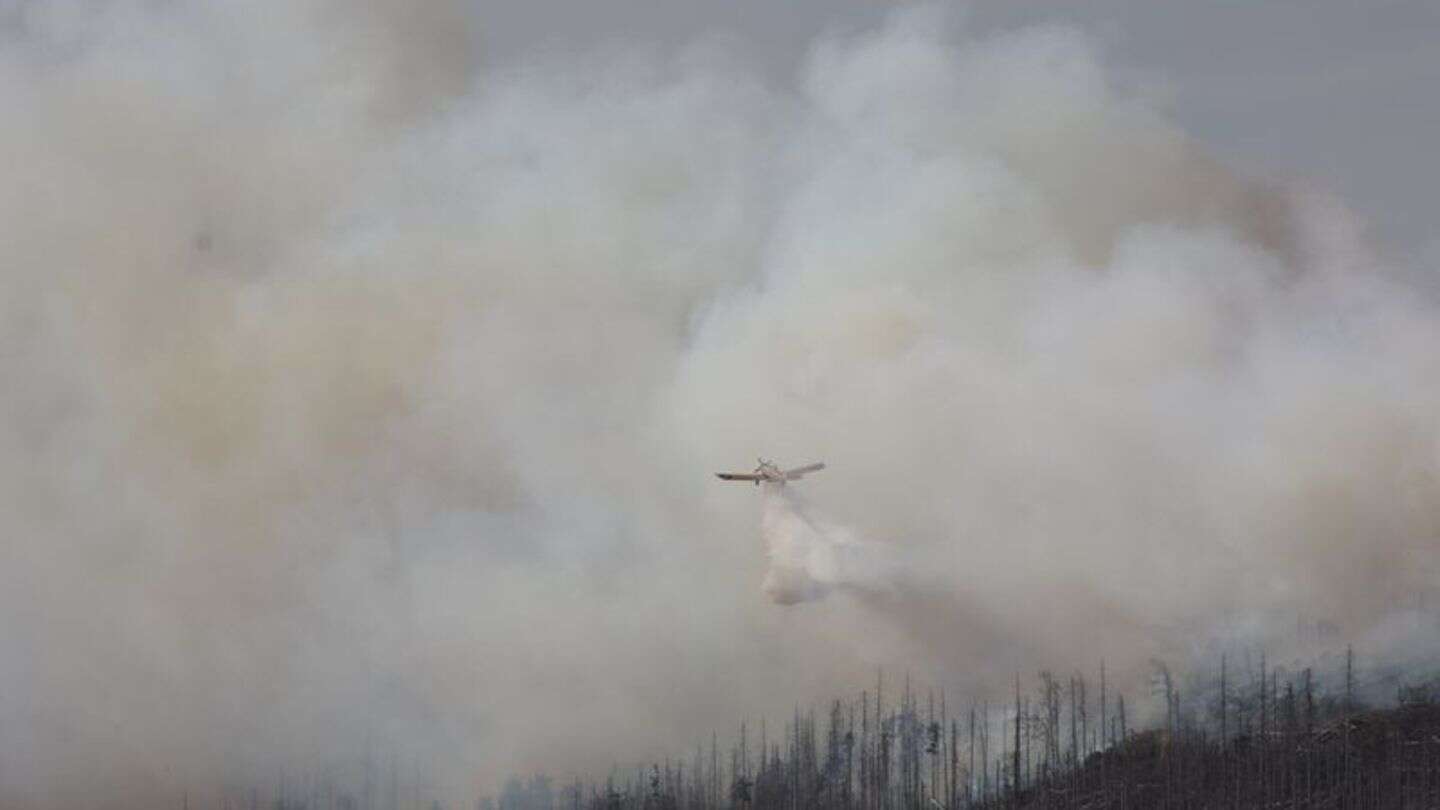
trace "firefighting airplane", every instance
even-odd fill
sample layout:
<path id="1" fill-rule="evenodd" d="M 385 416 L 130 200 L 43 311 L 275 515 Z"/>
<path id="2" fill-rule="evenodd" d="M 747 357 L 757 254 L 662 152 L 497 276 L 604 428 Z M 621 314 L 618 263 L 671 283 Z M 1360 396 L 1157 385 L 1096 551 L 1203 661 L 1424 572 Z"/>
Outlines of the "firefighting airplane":
<path id="1" fill-rule="evenodd" d="M 782 485 L 786 482 L 801 479 L 804 475 L 824 469 L 825 463 L 815 463 L 784 471 L 773 462 L 758 458 L 759 464 L 752 473 L 715 473 L 719 478 L 728 481 L 747 481 L 754 482 L 757 487 L 762 481 L 778 483 Z"/>

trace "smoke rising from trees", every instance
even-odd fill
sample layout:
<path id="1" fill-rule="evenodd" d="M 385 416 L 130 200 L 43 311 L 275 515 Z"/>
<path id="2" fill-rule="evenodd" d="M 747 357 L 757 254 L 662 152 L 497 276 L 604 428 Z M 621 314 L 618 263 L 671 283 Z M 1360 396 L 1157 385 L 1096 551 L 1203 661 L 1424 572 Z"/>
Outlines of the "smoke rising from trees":
<path id="1" fill-rule="evenodd" d="M 820 40 L 795 82 L 775 87 L 724 46 L 705 42 L 677 54 L 596 54 L 475 70 L 458 6 L 315 2 L 250 4 L 30 3 L 0 17 L 0 153 L 10 158 L 0 197 L 0 530 L 0 805 L 123 806 L 322 769 L 359 785 L 362 761 L 397 762 L 445 796 L 463 796 L 511 771 L 583 771 L 686 746 L 708 730 L 867 682 L 879 664 L 955 687 L 1004 689 L 1010 675 L 1106 658 L 1116 683 L 1145 677 L 1155 656 L 1181 666 L 1213 639 L 1268 641 L 1322 619 L 1374 657 L 1428 646 L 1434 635 L 1406 618 L 1435 580 L 1440 318 L 1427 277 L 1378 263 L 1355 216 L 1324 194 L 1237 177 L 1167 121 L 1162 107 L 1111 79 L 1089 38 L 1056 26 L 978 38 L 930 11 L 897 15 L 882 29 Z M 881 588 L 839 589 L 824 600 L 781 608 L 765 596 L 764 504 L 710 475 L 758 454 L 831 466 L 802 485 L 813 516 L 897 566 Z"/>

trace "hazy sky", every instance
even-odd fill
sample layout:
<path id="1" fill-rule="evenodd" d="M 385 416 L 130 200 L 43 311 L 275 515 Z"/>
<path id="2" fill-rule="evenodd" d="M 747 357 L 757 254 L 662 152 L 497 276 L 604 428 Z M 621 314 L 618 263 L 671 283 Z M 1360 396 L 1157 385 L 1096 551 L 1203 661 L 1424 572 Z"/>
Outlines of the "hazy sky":
<path id="1" fill-rule="evenodd" d="M 1436 249 L 1435 223 L 1440 212 L 1440 160 L 1431 158 L 1440 134 L 1440 3 L 1427 0 L 1268 0 L 1264 2 L 1169 0 L 1089 0 L 1080 3 L 1027 0 L 984 0 L 961 4 L 976 35 L 1032 24 L 1063 21 L 1081 26 L 1106 45 L 1104 54 L 1113 70 L 1132 71 L 1167 97 L 1171 116 L 1190 134 L 1208 142 L 1219 156 L 1250 172 L 1312 181 L 1338 192 L 1370 223 L 1384 250 L 1403 256 Z M 508 63 L 541 50 L 562 51 L 603 42 L 672 47 L 706 36 L 727 37 L 781 78 L 793 72 L 818 34 L 872 27 L 889 9 L 906 4 L 841 0 L 735 0 L 731 2 L 628 0 L 598 2 L 473 0 L 485 62 Z"/>
<path id="2" fill-rule="evenodd" d="M 408 778 L 459 804 L 517 772 L 593 773 L 686 750 L 699 737 L 869 685 L 878 666 L 974 699 L 1043 668 L 1099 667 L 1143 724 L 1153 658 L 1204 684 L 1225 645 L 1265 648 L 1295 669 L 1321 650 L 1300 628 L 1330 621 L 1371 667 L 1436 656 L 1440 630 L 1413 598 L 1440 591 L 1433 560 L 1440 519 L 1440 306 L 1403 258 L 1434 251 L 1436 12 L 1418 3 L 1197 3 L 979 4 L 956 26 L 942 11 L 845 2 L 410 3 L 406 0 L 0 1 L 0 392 L 0 806 L 150 806 L 324 773 L 354 788 L 380 756 L 418 766 Z M 831 465 L 780 499 L 712 478 L 759 456 Z"/>

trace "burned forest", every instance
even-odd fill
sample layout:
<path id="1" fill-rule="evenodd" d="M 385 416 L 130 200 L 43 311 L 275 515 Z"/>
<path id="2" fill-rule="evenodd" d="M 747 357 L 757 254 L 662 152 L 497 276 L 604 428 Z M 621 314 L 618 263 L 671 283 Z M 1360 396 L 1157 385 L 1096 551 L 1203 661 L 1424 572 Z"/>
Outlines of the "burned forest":
<path id="1" fill-rule="evenodd" d="M 1062 679 L 1047 670 L 1027 685 L 1017 678 L 1013 701 L 951 704 L 944 695 L 918 694 L 907 681 L 887 703 L 884 676 L 853 700 L 835 700 L 822 711 L 798 709 L 781 724 L 742 726 L 723 751 L 716 736 L 686 757 L 616 768 L 605 777 L 556 781 L 546 775 L 510 779 L 499 796 L 479 799 L 478 810 L 874 810 L 1197 808 L 1432 808 L 1440 806 L 1440 669 L 1422 678 L 1380 668 L 1357 669 L 1352 649 L 1345 650 L 1343 671 L 1268 669 L 1261 655 L 1247 671 L 1219 661 L 1217 680 L 1183 695 L 1167 667 L 1156 661 L 1151 693 L 1131 698 L 1163 705 L 1153 724 L 1137 727 L 1127 718 L 1125 694 L 1107 691 L 1103 664 L 1095 680 L 1076 673 Z"/>

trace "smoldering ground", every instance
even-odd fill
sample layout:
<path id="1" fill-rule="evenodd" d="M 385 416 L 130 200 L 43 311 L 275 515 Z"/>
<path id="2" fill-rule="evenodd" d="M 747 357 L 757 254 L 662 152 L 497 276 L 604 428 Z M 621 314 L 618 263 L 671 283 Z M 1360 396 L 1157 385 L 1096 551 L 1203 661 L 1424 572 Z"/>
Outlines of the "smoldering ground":
<path id="1" fill-rule="evenodd" d="M 29 3 L 6 10 L 0 54 L 1 252 L 0 409 L 0 805 L 126 807 L 295 778 L 358 784 L 364 762 L 396 763 L 432 794 L 459 801 L 513 771 L 602 772 L 615 761 L 683 749 L 708 731 L 867 683 L 882 663 L 939 684 L 1003 687 L 1015 672 L 1108 659 L 1113 673 L 1138 673 L 1153 656 L 1193 653 L 1176 627 L 1261 636 L 1301 615 L 1327 618 L 1356 640 L 1383 632 L 1411 651 L 1430 637 L 1390 633 L 1405 595 L 1433 587 L 1440 322 L 1425 272 L 1399 273 L 1372 258 L 1356 217 L 1321 195 L 1239 178 L 1167 122 L 1163 109 L 1108 77 L 1092 41 L 1055 26 L 980 38 L 930 12 L 900 14 L 878 30 L 820 40 L 793 82 L 768 82 L 724 44 L 700 43 L 677 54 L 603 54 L 475 70 L 457 7 L 316 2 L 263 4 Z M 903 562 L 883 588 L 838 589 L 823 600 L 781 609 L 762 593 L 761 503 L 709 475 L 760 453 L 832 466 L 804 484 L 811 516 Z"/>

